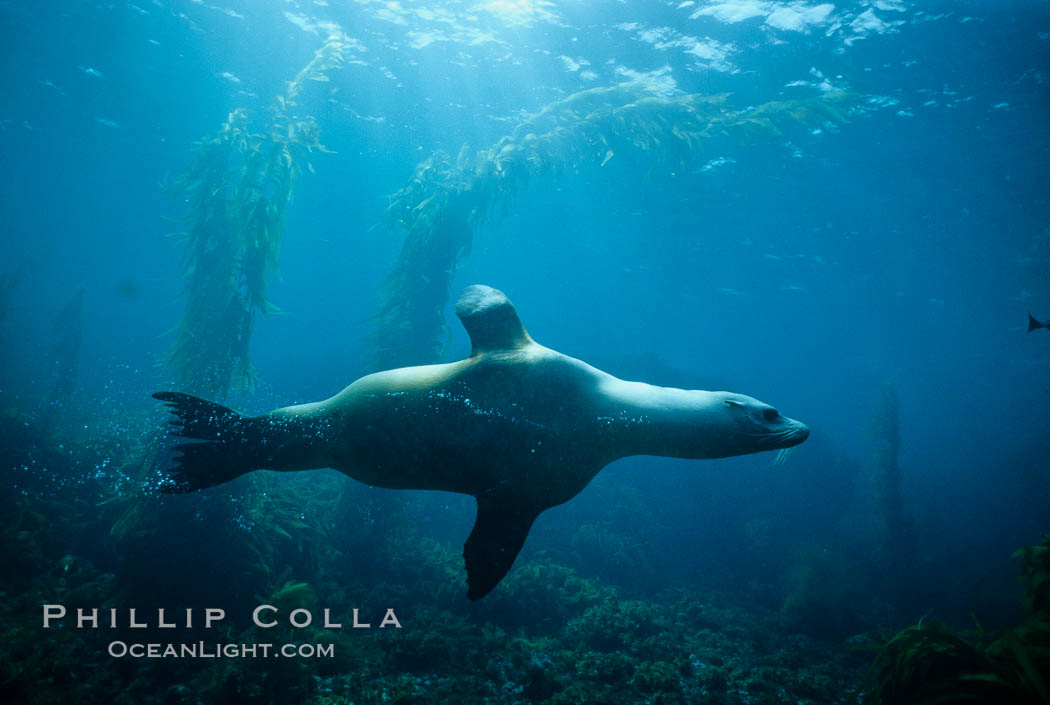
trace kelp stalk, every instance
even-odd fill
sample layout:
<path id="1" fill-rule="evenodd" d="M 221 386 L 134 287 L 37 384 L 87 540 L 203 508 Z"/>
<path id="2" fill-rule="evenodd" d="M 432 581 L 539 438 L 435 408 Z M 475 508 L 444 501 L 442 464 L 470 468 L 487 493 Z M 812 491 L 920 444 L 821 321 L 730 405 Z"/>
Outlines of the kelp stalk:
<path id="1" fill-rule="evenodd" d="M 899 401 L 895 387 L 888 382 L 883 388 L 882 395 L 873 421 L 874 439 L 874 467 L 876 474 L 878 504 L 885 527 L 885 548 L 890 567 L 889 576 L 902 590 L 908 578 L 915 559 L 917 535 L 912 517 L 906 512 L 902 484 L 902 472 L 899 461 L 900 441 Z"/>
<path id="2" fill-rule="evenodd" d="M 322 149 L 315 119 L 295 115 L 296 104 L 308 81 L 328 81 L 328 72 L 341 66 L 347 37 L 334 33 L 288 86 L 287 95 L 278 98 L 271 110 L 269 123 L 262 132 L 252 131 L 246 111 L 235 109 L 217 132 L 201 141 L 192 169 L 176 185 L 176 191 L 186 199 L 185 310 L 176 332 L 176 339 L 166 361 L 173 371 L 175 386 L 196 394 L 220 398 L 250 388 L 252 381 L 249 347 L 256 312 L 269 313 L 276 309 L 265 296 L 268 277 L 277 267 L 287 208 L 302 170 L 312 170 L 307 157 L 315 149 Z"/>

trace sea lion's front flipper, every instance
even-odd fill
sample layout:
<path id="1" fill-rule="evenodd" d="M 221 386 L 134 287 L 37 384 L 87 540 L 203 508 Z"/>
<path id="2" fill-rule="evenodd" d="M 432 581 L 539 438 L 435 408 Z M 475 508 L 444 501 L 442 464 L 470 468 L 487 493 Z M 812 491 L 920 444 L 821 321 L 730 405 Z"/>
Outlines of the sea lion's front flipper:
<path id="1" fill-rule="evenodd" d="M 508 350 L 523 347 L 532 341 L 524 328 L 513 305 L 504 293 L 496 289 L 482 285 L 473 285 L 464 290 L 456 304 L 456 313 L 470 336 L 472 344 L 472 356 L 495 350 Z"/>
<path id="2" fill-rule="evenodd" d="M 478 509 L 475 525 L 464 547 L 464 556 L 468 578 L 468 599 L 477 600 L 488 594 L 503 578 L 511 568 L 528 535 L 529 531 L 539 512 L 506 495 L 477 497 Z"/>

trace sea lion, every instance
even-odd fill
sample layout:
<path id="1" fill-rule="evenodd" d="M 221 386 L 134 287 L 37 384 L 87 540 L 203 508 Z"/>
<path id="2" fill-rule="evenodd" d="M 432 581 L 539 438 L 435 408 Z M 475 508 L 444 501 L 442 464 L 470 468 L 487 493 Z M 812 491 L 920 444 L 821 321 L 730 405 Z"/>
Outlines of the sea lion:
<path id="1" fill-rule="evenodd" d="M 297 470 L 330 467 L 368 485 L 398 489 L 430 489 L 470 494 L 477 499 L 477 520 L 464 547 L 469 599 L 481 599 L 508 573 L 538 514 L 577 495 L 607 463 L 634 454 L 696 459 L 718 458 L 796 446 L 809 436 L 808 426 L 753 398 L 728 392 L 690 391 L 621 380 L 583 362 L 537 344 L 526 331 L 507 296 L 487 286 L 471 286 L 460 297 L 456 310 L 473 343 L 471 357 L 457 362 L 389 370 L 362 377 L 328 400 L 283 408 L 258 417 L 248 417 L 214 403 L 174 391 L 153 394 L 172 408 L 177 436 L 199 440 L 174 447 L 180 454 L 163 491 L 186 492 L 217 485 L 256 469 Z"/>

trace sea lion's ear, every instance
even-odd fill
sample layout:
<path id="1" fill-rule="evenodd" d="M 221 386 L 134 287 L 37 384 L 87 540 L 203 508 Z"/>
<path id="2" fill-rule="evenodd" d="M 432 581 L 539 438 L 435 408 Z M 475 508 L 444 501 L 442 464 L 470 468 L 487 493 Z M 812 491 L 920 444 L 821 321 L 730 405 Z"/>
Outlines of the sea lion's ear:
<path id="1" fill-rule="evenodd" d="M 503 292 L 484 285 L 473 285 L 465 289 L 456 304 L 456 313 L 470 336 L 472 344 L 472 355 L 497 350 L 508 350 L 522 347 L 531 342 L 531 338 L 525 330 L 512 304 Z"/>

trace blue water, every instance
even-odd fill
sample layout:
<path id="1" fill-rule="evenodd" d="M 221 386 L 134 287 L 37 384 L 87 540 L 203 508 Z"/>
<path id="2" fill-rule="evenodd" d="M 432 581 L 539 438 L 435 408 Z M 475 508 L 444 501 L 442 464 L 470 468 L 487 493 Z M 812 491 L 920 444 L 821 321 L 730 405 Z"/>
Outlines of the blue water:
<path id="1" fill-rule="evenodd" d="M 556 548 L 582 520 L 602 518 L 602 503 L 626 486 L 637 494 L 632 528 L 679 570 L 668 582 L 684 585 L 716 573 L 730 585 L 765 576 L 762 561 L 802 543 L 845 552 L 879 544 L 871 431 L 885 384 L 899 394 L 904 501 L 917 523 L 920 556 L 967 556 L 964 573 L 989 576 L 988 583 L 961 591 L 1005 619 L 1016 602 L 1008 554 L 1046 530 L 1050 331 L 1025 332 L 1027 313 L 1050 319 L 1050 130 L 1050 6 L 1045 2 L 644 2 L 352 2 L 141 0 L 137 3 L 0 2 L 4 41 L 0 125 L 2 241 L 0 272 L 17 278 L 2 323 L 0 405 L 35 413 L 52 392 L 58 313 L 83 290 L 82 344 L 70 423 L 119 437 L 125 415 L 157 413 L 148 394 L 169 384 L 162 361 L 182 312 L 181 205 L 168 186 L 191 165 L 195 143 L 240 107 L 260 117 L 332 31 L 353 39 L 345 66 L 307 90 L 300 107 L 317 118 L 326 152 L 315 152 L 289 207 L 279 270 L 268 291 L 281 313 L 257 319 L 250 352 L 259 380 L 254 392 L 230 401 L 250 413 L 329 396 L 368 370 L 377 289 L 394 264 L 404 234 L 380 223 L 388 200 L 428 154 L 485 149 L 541 108 L 577 91 L 643 79 L 662 95 L 725 93 L 736 108 L 842 90 L 861 96 L 863 107 L 843 125 L 719 144 L 709 156 L 684 168 L 614 157 L 606 166 L 574 165 L 521 186 L 507 211 L 476 229 L 472 251 L 455 273 L 446 315 L 451 336 L 443 361 L 467 355 L 470 344 L 451 312 L 455 293 L 468 284 L 485 283 L 507 292 L 536 341 L 625 377 L 674 386 L 728 389 L 758 397 L 814 428 L 814 438 L 775 468 L 769 454 L 721 461 L 625 460 L 609 468 L 579 498 L 543 516 L 519 561 Z M 968 602 L 924 574 L 922 596 L 900 608 L 902 622 L 936 607 L 966 615 Z M 454 546 L 469 529 L 473 503 L 454 497 L 432 530 Z M 741 547 L 741 516 L 760 538 Z"/>

